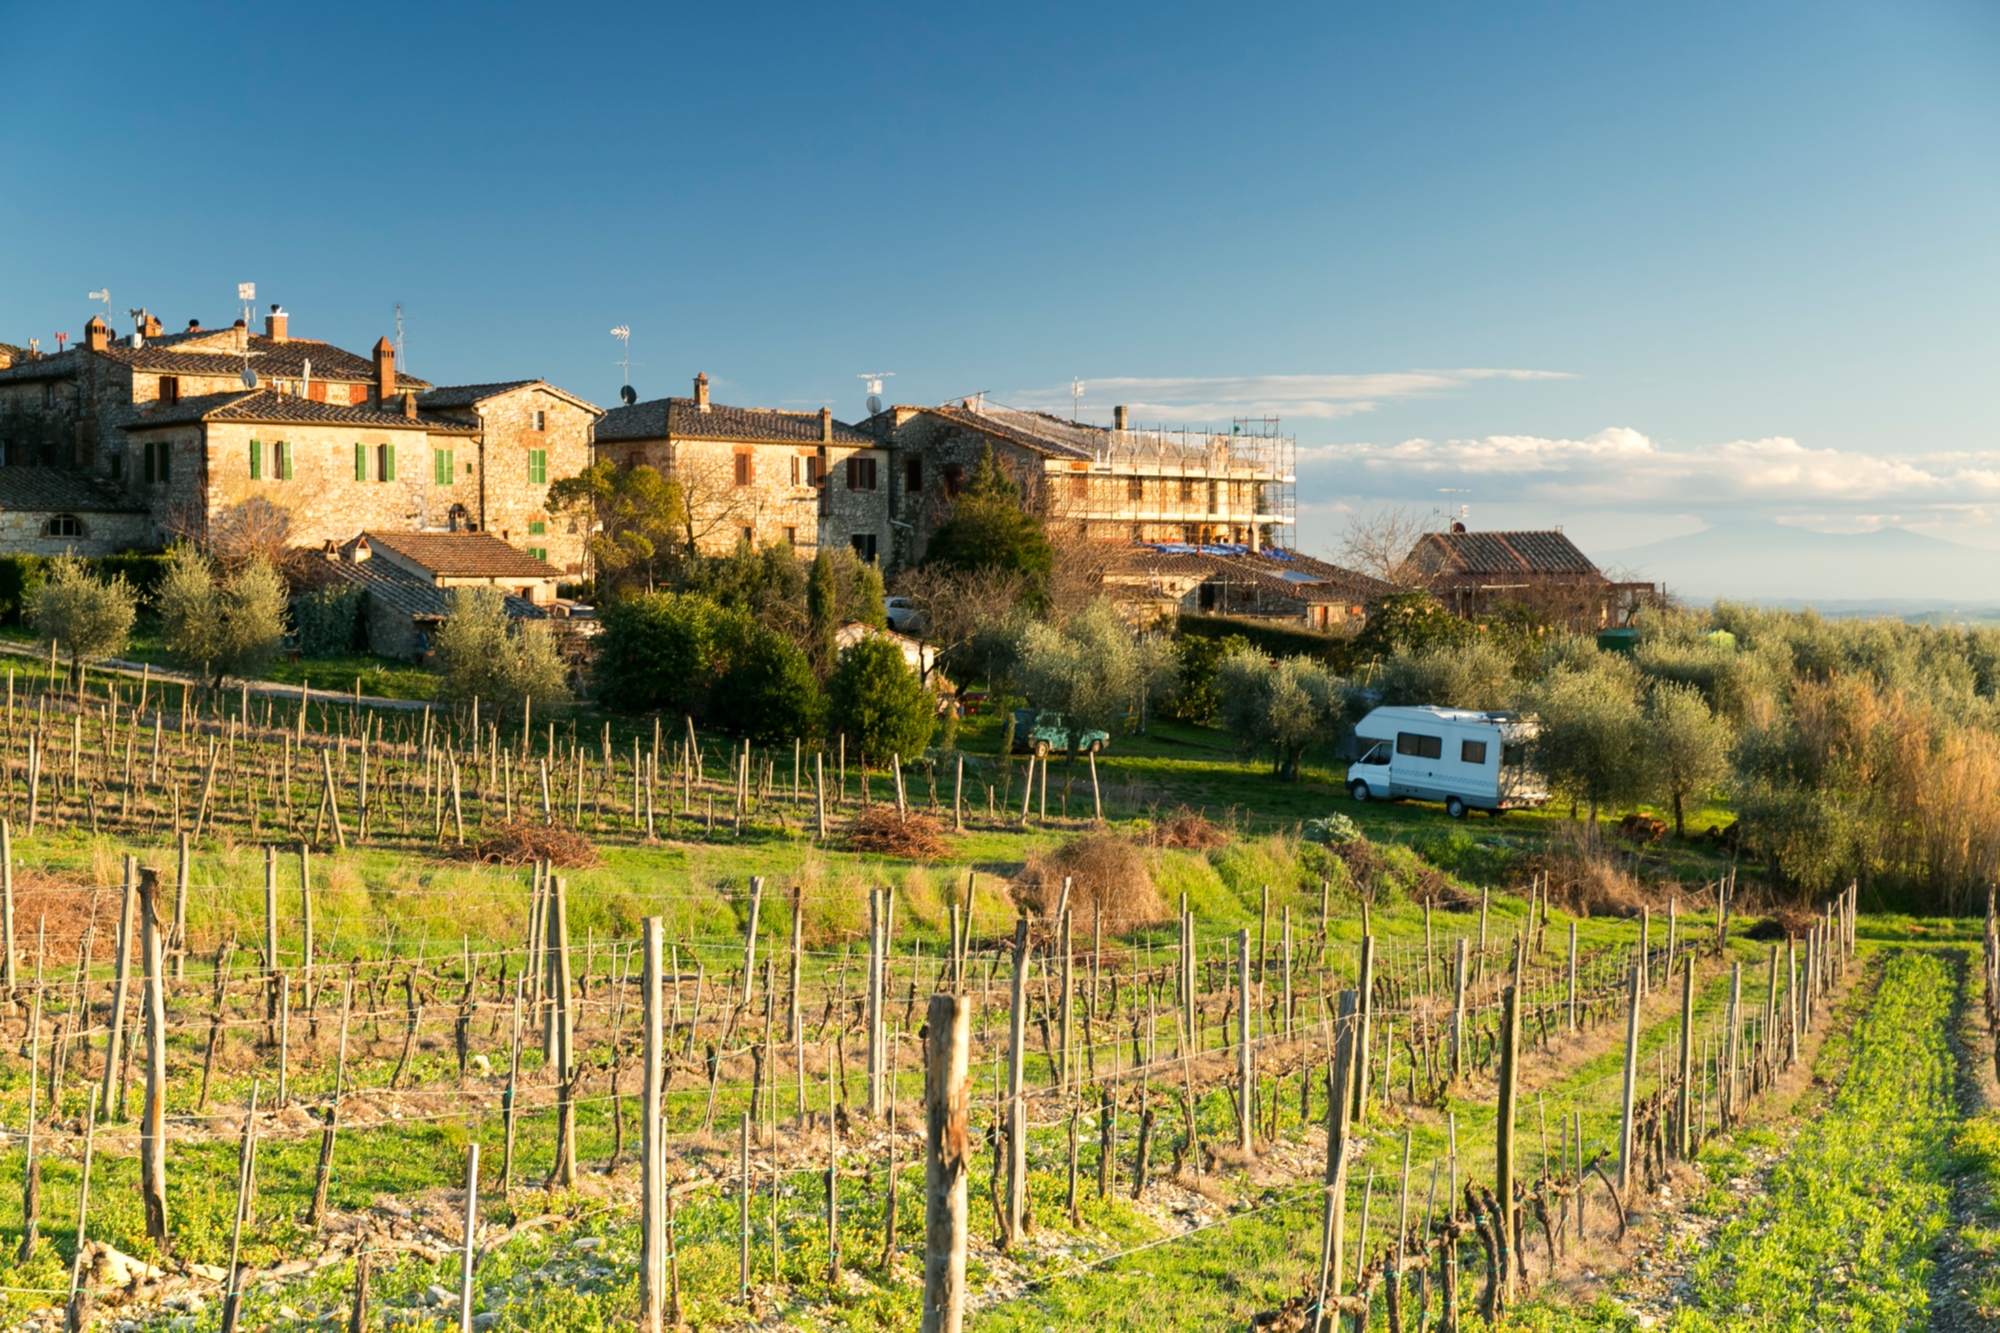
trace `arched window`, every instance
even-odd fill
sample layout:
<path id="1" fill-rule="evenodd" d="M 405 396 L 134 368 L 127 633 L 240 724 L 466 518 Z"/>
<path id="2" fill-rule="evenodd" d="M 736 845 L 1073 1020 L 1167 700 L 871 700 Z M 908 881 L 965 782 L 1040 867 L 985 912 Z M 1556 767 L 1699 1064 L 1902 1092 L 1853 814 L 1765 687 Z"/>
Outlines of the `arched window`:
<path id="1" fill-rule="evenodd" d="M 86 535 L 83 523 L 77 516 L 68 514 L 59 514 L 49 517 L 44 526 L 44 535 L 53 538 L 81 538 Z"/>

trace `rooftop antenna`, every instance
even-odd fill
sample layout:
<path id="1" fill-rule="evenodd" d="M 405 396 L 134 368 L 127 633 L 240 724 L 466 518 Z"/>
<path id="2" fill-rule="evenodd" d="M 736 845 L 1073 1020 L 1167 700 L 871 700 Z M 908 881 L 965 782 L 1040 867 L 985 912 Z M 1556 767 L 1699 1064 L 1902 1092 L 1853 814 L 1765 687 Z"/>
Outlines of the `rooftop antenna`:
<path id="1" fill-rule="evenodd" d="M 1080 414 L 1080 400 L 1086 388 L 1084 383 L 1079 378 L 1074 378 L 1071 386 L 1073 403 L 1072 422 L 1076 421 Z"/>
<path id="2" fill-rule="evenodd" d="M 856 376 L 865 380 L 868 393 L 866 402 L 867 410 L 871 416 L 879 414 L 883 409 L 883 403 L 880 396 L 883 391 L 883 381 L 887 378 L 894 377 L 895 372 L 868 372 Z"/>
<path id="3" fill-rule="evenodd" d="M 1448 520 L 1463 523 L 1469 515 L 1469 505 L 1462 502 L 1456 506 L 1456 514 L 1452 515 L 1447 509 Z M 1465 488 L 1439 488 L 1438 493 L 1442 495 L 1463 494 L 1470 494 L 1472 490 Z"/>
<path id="4" fill-rule="evenodd" d="M 629 406 L 637 402 L 637 394 L 629 384 L 629 343 L 631 332 L 629 326 L 621 324 L 612 328 L 609 332 L 611 336 L 620 340 L 623 346 L 624 356 L 619 360 L 623 374 L 620 396 L 622 402 Z"/>
<path id="5" fill-rule="evenodd" d="M 243 368 L 240 379 L 245 389 L 256 389 L 257 378 L 249 363 L 250 353 L 250 336 L 252 305 L 257 297 L 255 283 L 238 283 L 237 292 L 238 300 L 244 302 L 243 321 L 245 335 L 242 343 L 243 355 Z"/>
<path id="6" fill-rule="evenodd" d="M 100 290 L 94 290 L 88 293 L 88 299 L 103 302 L 105 307 L 105 320 L 108 326 L 110 322 L 111 310 L 111 295 L 108 286 Z"/>
<path id="7" fill-rule="evenodd" d="M 395 339 L 396 367 L 399 372 L 407 373 L 407 367 L 405 361 L 402 305 L 398 301 L 395 305 L 395 313 L 396 335 Z"/>

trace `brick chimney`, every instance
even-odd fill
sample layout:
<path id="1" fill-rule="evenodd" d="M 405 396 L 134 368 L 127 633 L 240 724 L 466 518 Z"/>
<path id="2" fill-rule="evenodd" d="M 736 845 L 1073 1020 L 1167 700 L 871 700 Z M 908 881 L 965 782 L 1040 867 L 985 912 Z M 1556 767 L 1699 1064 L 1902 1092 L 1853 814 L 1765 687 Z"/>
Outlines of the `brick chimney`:
<path id="1" fill-rule="evenodd" d="M 155 316 L 146 312 L 142 317 L 141 326 L 141 334 L 148 339 L 154 339 L 162 336 L 163 328 L 161 321 Z"/>
<path id="2" fill-rule="evenodd" d="M 823 406 L 820 410 L 820 437 L 822 442 L 830 442 L 834 440 L 833 425 L 833 420 L 830 407 Z"/>
<path id="3" fill-rule="evenodd" d="M 265 336 L 270 340 L 283 343 L 288 340 L 288 314 L 278 305 L 273 303 L 265 321 Z"/>
<path id="4" fill-rule="evenodd" d="M 405 391 L 402 396 L 402 411 L 405 418 L 411 420 L 415 420 L 418 414 L 418 409 L 416 396 L 413 392 Z"/>
<path id="5" fill-rule="evenodd" d="M 1113 408 L 1113 430 L 1121 432 L 1128 430 L 1128 408 L 1122 404 Z"/>
<path id="6" fill-rule="evenodd" d="M 374 393 L 375 403 L 386 410 L 396 390 L 396 375 L 394 347 L 385 335 L 379 339 L 373 350 L 376 383 Z"/>
<path id="7" fill-rule="evenodd" d="M 694 381 L 694 399 L 697 410 L 705 413 L 710 410 L 709 391 L 709 380 L 705 373 L 698 373 Z"/>
<path id="8" fill-rule="evenodd" d="M 85 345 L 89 350 L 101 352 L 108 348 L 109 332 L 108 327 L 102 317 L 94 315 L 86 325 L 85 336 Z"/>

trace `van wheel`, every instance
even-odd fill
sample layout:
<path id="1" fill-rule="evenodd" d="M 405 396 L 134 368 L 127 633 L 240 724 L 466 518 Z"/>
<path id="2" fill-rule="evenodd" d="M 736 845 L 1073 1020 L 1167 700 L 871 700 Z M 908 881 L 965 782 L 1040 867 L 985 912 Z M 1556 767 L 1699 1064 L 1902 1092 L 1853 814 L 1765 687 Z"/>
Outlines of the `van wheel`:
<path id="1" fill-rule="evenodd" d="M 1357 802 L 1365 802 L 1371 799 L 1370 789 L 1365 781 L 1357 780 L 1350 784 L 1349 791 L 1351 799 Z"/>
<path id="2" fill-rule="evenodd" d="M 1467 808 L 1461 799 L 1454 796 L 1447 799 L 1445 803 L 1445 812 L 1451 819 L 1464 819 L 1467 813 Z"/>

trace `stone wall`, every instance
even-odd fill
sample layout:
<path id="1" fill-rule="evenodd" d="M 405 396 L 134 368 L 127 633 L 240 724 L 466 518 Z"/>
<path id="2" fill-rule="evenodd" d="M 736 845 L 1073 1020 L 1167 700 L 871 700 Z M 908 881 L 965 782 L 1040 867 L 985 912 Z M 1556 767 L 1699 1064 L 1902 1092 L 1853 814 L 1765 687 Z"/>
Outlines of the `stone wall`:
<path id="1" fill-rule="evenodd" d="M 952 497 L 968 483 L 989 445 L 998 464 L 1022 491 L 1024 505 L 1040 513 L 1045 509 L 1045 461 L 1042 454 L 937 417 L 912 415 L 895 424 L 888 466 L 893 475 L 891 514 L 906 527 L 895 527 L 894 567 L 905 567 L 921 561 L 930 534 L 950 516 Z M 909 462 L 919 459 L 918 485 L 912 489 Z"/>
<path id="2" fill-rule="evenodd" d="M 583 573 L 586 536 L 577 517 L 549 512 L 548 485 L 581 473 L 591 462 L 591 440 L 596 414 L 540 386 L 528 386 L 479 402 L 476 421 L 483 427 L 483 460 L 467 458 L 475 449 L 470 441 L 460 441 L 456 463 L 464 476 L 469 462 L 481 466 L 476 478 L 468 477 L 468 503 L 485 530 L 522 549 L 546 550 L 546 560 L 572 576 Z M 546 451 L 546 482 L 531 481 L 529 451 Z M 536 412 L 543 413 L 541 429 L 536 428 Z"/>
<path id="3" fill-rule="evenodd" d="M 89 557 L 110 555 L 153 545 L 153 524 L 148 514 L 138 511 L 77 513 L 73 516 L 83 524 L 84 532 L 82 537 L 52 537 L 45 535 L 48 523 L 56 514 L 27 511 L 0 511 L 0 552 L 54 557 L 67 551 Z"/>

